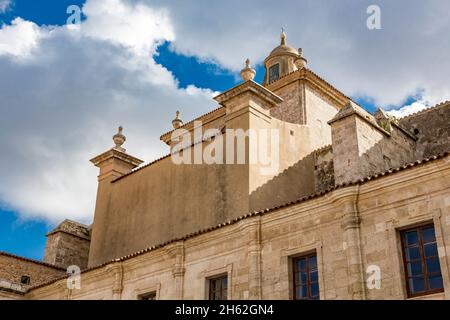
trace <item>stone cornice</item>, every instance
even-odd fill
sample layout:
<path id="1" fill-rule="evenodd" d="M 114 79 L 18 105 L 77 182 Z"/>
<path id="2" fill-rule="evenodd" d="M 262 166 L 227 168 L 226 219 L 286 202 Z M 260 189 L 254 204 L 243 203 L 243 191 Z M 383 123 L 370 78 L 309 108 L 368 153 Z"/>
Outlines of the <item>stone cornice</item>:
<path id="1" fill-rule="evenodd" d="M 332 119 L 327 122 L 330 125 L 335 122 L 339 121 L 345 118 L 352 116 L 356 116 L 364 121 L 385 135 L 389 137 L 392 135 L 380 126 L 378 124 L 375 119 L 371 114 L 361 107 L 352 101 L 349 101 L 346 106 L 339 111 Z"/>
<path id="2" fill-rule="evenodd" d="M 124 152 L 118 150 L 114 148 L 111 149 L 95 157 L 90 160 L 95 166 L 99 166 L 99 164 L 112 158 L 114 158 L 118 159 L 135 166 L 138 166 L 143 163 L 143 161 Z"/>
<path id="3" fill-rule="evenodd" d="M 294 81 L 301 80 L 305 81 L 316 88 L 320 91 L 325 94 L 333 100 L 339 105 L 343 107 L 351 99 L 344 94 L 326 81 L 322 78 L 307 68 L 303 68 L 292 72 L 265 86 L 271 91 L 275 91 L 289 84 Z"/>
<path id="4" fill-rule="evenodd" d="M 231 99 L 246 92 L 251 92 L 255 94 L 271 104 L 274 105 L 283 101 L 283 99 L 264 87 L 260 85 L 252 80 L 248 80 L 223 93 L 213 98 L 222 105 Z"/>

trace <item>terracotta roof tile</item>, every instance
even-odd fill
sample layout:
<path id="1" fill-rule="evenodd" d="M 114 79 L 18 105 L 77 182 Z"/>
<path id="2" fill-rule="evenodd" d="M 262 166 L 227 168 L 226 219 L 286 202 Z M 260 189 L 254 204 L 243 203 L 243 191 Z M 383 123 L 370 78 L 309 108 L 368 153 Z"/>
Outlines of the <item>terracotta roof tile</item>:
<path id="1" fill-rule="evenodd" d="M 12 258 L 32 263 L 41 265 L 47 267 L 59 270 L 65 271 L 66 269 L 41 261 L 19 256 L 9 253 L 1 251 L 0 250 L 0 255 L 6 256 Z"/>
<path id="2" fill-rule="evenodd" d="M 180 128 L 182 128 L 190 124 L 203 118 L 220 110 L 224 108 L 225 107 L 221 106 L 217 108 L 212 110 L 212 111 L 206 113 L 190 121 L 183 124 Z M 176 130 L 174 129 L 173 129 L 161 135 L 160 137 L 161 141 L 163 137 L 169 134 L 170 134 Z"/>

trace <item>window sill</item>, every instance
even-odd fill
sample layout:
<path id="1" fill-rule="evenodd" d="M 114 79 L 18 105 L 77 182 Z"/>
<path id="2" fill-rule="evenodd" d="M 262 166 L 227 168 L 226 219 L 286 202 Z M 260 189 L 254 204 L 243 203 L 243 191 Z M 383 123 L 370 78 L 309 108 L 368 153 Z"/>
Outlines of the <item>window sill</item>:
<path id="1" fill-rule="evenodd" d="M 406 299 L 409 300 L 445 300 L 445 292 L 441 292 L 437 293 L 426 295 L 410 298 Z"/>

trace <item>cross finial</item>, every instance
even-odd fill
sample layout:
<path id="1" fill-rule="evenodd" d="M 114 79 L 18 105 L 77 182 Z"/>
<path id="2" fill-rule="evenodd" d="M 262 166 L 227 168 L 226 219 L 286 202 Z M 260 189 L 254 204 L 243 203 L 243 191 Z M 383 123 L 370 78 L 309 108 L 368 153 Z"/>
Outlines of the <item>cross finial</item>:
<path id="1" fill-rule="evenodd" d="M 285 45 L 286 43 L 286 36 L 285 32 L 284 27 L 280 28 L 282 29 L 281 36 L 280 35 L 281 41 L 281 45 Z"/>

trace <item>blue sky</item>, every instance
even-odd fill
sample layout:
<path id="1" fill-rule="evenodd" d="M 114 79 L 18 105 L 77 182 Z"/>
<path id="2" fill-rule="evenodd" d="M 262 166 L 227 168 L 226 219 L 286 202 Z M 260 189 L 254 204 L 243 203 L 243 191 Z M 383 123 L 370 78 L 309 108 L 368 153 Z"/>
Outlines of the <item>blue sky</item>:
<path id="1" fill-rule="evenodd" d="M 216 107 L 211 98 L 214 92 L 227 90 L 239 82 L 239 71 L 247 57 L 255 61 L 256 81 L 261 82 L 264 75 L 262 64 L 264 58 L 279 41 L 278 36 L 281 25 L 287 29 L 289 44 L 303 47 L 311 69 L 340 89 L 372 113 L 377 105 L 389 110 L 418 110 L 450 96 L 447 87 L 443 85 L 450 70 L 446 44 L 435 40 L 449 35 L 449 23 L 439 23 L 445 4 L 435 1 L 424 4 L 419 1 L 413 6 L 407 1 L 381 1 L 384 22 L 382 31 L 369 32 L 365 26 L 367 1 L 345 3 L 347 7 L 331 6 L 323 1 L 283 1 L 288 7 L 299 6 L 294 10 L 280 10 L 268 3 L 261 7 L 258 2 L 222 1 L 203 6 L 200 2 L 148 0 L 104 0 L 88 1 L 80 34 L 53 26 L 64 26 L 68 17 L 66 10 L 69 5 L 84 5 L 84 0 L 14 0 L 6 11 L 0 14 L 0 96 L 3 103 L 0 108 L 5 120 L 0 120 L 6 139 L 0 141 L 0 148 L 5 151 L 0 158 L 0 177 L 0 250 L 36 259 L 42 259 L 45 245 L 45 234 L 66 217 L 90 224 L 95 197 L 96 171 L 87 160 L 106 149 L 117 125 L 124 125 L 128 150 L 149 162 L 167 151 L 158 140 L 159 135 L 169 129 L 175 110 L 181 108 L 183 120 L 188 120 Z M 404 16 L 401 3 L 410 7 L 409 18 L 416 22 L 413 26 Z M 243 8 L 232 15 L 227 15 L 236 4 Z M 224 12 L 221 19 L 214 18 L 210 12 Z M 101 11 L 112 7 L 116 9 L 106 13 Z M 304 11 L 305 15 L 299 20 L 298 13 Z M 8 44 L 2 50 L 1 40 Z"/>

